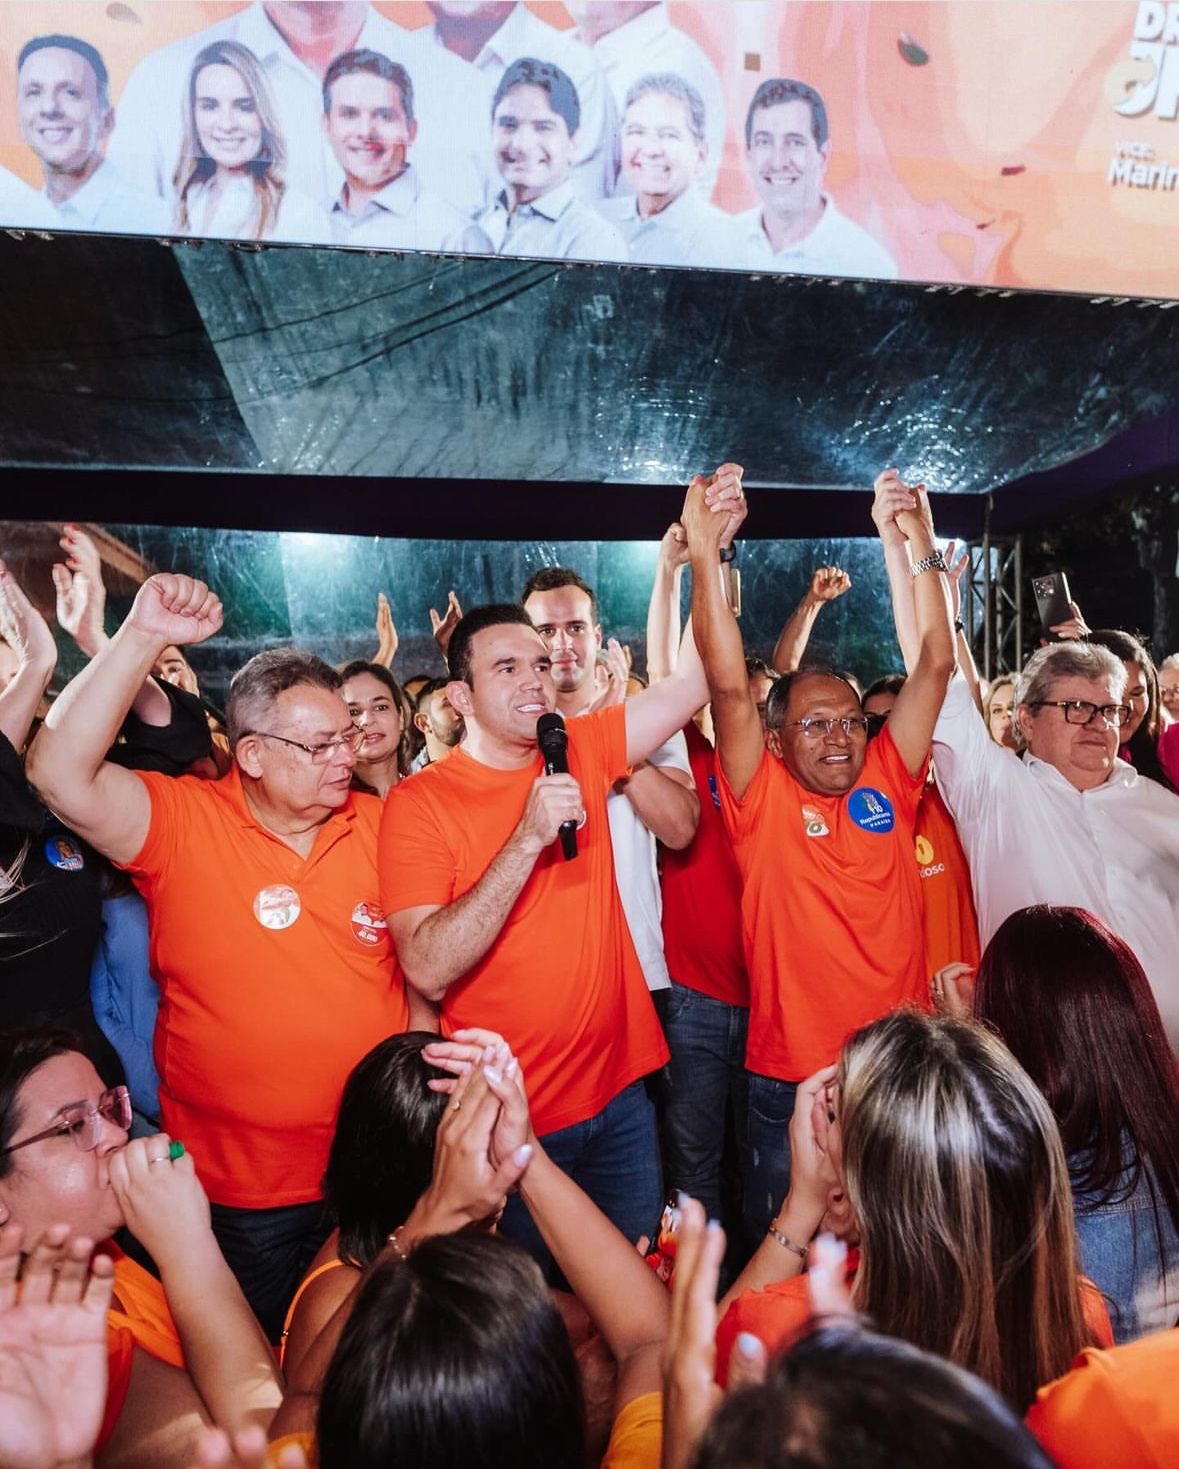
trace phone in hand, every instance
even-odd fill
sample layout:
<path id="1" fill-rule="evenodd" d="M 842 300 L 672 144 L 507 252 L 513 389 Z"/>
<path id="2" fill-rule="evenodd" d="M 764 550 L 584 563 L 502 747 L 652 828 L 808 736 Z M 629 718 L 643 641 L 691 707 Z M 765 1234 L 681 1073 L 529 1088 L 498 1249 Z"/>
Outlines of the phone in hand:
<path id="1" fill-rule="evenodd" d="M 1067 578 L 1064 572 L 1055 572 L 1031 579 L 1044 638 L 1052 642 L 1060 641 L 1059 636 L 1051 631 L 1052 627 L 1068 621 L 1072 618 L 1071 603 L 1072 599 Z"/>

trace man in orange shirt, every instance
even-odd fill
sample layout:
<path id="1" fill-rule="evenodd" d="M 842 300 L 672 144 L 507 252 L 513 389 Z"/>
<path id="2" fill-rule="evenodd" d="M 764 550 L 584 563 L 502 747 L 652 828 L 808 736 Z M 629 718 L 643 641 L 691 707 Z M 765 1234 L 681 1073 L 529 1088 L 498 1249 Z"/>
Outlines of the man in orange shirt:
<path id="1" fill-rule="evenodd" d="M 743 926 L 751 999 L 748 1048 L 750 1169 L 745 1192 L 746 1222 L 754 1239 L 764 1234 L 789 1187 L 789 1126 L 797 1083 L 834 1059 L 846 1035 L 905 1001 L 928 1004 L 920 882 L 914 856 L 916 815 L 928 762 L 932 730 L 954 667 L 954 647 L 944 560 L 936 550 L 931 514 L 923 488 L 911 491 L 890 471 L 877 479 L 877 496 L 909 550 L 921 640 L 920 656 L 881 734 L 869 746 L 866 719 L 854 689 L 838 674 L 803 669 L 777 680 L 769 697 L 764 735 L 746 674 L 741 635 L 715 572 L 719 538 L 709 499 L 725 486 L 697 479 L 689 492 L 684 519 L 693 570 L 692 608 L 698 646 L 707 672 L 717 744 L 722 809 L 744 881 Z"/>
<path id="2" fill-rule="evenodd" d="M 387 927 L 372 920 L 378 909 L 376 843 L 381 803 L 349 791 L 358 740 L 332 668 L 310 654 L 278 649 L 258 655 L 233 680 L 226 709 L 235 767 L 218 782 L 132 772 L 104 760 L 128 708 L 164 648 L 200 642 L 221 627 L 221 603 L 202 582 L 164 573 L 145 582 L 124 625 L 58 698 L 28 758 L 28 777 L 78 834 L 131 873 L 148 905 L 152 969 L 162 988 L 155 1043 L 163 1127 L 188 1145 L 212 1202 L 214 1232 L 262 1325 L 275 1341 L 290 1296 L 327 1230 L 319 1190 L 342 1085 L 353 1065 L 378 1041 L 410 1024 L 405 989 L 395 971 Z"/>
<path id="3" fill-rule="evenodd" d="M 689 636 L 674 675 L 618 705 L 568 721 L 568 774 L 545 775 L 537 747 L 537 720 L 557 703 L 549 650 L 522 607 L 505 604 L 474 610 L 462 618 L 450 644 L 448 698 L 465 723 L 466 739 L 450 758 L 397 787 L 386 802 L 380 837 L 381 895 L 402 969 L 411 985 L 440 1005 L 444 1034 L 476 1025 L 502 1032 L 527 1075 L 533 1120 L 547 1151 L 631 1240 L 654 1231 L 663 1200 L 653 1110 L 641 1078 L 665 1064 L 667 1052 L 615 887 L 606 799 L 616 781 L 684 725 L 707 696 L 703 670 Z M 514 1197 L 505 1216 L 505 1228 L 547 1264 L 547 1251 Z M 739 480 L 715 504 L 720 528 L 745 516 Z M 576 858 L 564 860 L 556 840 L 562 822 L 578 822 Z"/>

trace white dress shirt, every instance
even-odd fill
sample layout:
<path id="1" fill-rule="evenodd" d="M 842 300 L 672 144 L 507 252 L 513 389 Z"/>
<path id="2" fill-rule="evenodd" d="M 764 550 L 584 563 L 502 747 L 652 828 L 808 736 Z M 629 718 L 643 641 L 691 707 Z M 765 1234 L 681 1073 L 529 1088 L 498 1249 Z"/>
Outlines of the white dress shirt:
<path id="1" fill-rule="evenodd" d="M 705 107 L 705 136 L 709 151 L 696 186 L 705 199 L 711 197 L 718 175 L 725 139 L 725 99 L 720 77 L 708 56 L 690 36 L 672 26 L 664 0 L 598 39 L 590 50 L 606 72 L 619 119 L 624 116 L 626 96 L 633 84 L 645 75 L 661 73 L 678 74 L 699 92 Z"/>
<path id="2" fill-rule="evenodd" d="M 460 60 L 461 66 L 481 72 L 488 86 L 488 105 L 483 115 L 484 199 L 492 198 L 501 185 L 491 146 L 491 97 L 508 66 L 518 59 L 529 57 L 555 64 L 570 77 L 577 91 L 581 112 L 578 145 L 574 153 L 571 180 L 578 195 L 589 201 L 611 194 L 618 169 L 617 115 L 608 83 L 598 61 L 573 33 L 560 31 L 535 16 L 524 4 L 518 3 L 470 64 Z M 436 25 L 431 25 L 427 32 L 436 49 L 455 59 L 439 37 Z M 462 99 L 468 112 L 477 110 L 473 99 Z"/>
<path id="3" fill-rule="evenodd" d="M 47 194 L 43 196 L 59 227 L 71 230 L 156 236 L 170 233 L 170 212 L 162 200 L 129 185 L 114 164 L 104 161 L 87 182 L 62 204 L 54 204 Z"/>
<path id="4" fill-rule="evenodd" d="M 646 264 L 734 269 L 739 250 L 739 238 L 732 217 L 712 206 L 695 190 L 689 189 L 658 213 L 645 218 L 639 212 L 637 195 L 621 194 L 598 203 L 599 212 L 623 235 L 631 261 Z"/>
<path id="5" fill-rule="evenodd" d="M 618 230 L 576 195 L 569 180 L 529 204 L 520 204 L 511 212 L 503 189 L 495 201 L 478 211 L 457 244 L 461 253 L 517 255 L 548 259 L 569 258 L 592 261 L 624 261 L 628 258 L 625 242 Z"/>
<path id="6" fill-rule="evenodd" d="M 643 822 L 624 791 L 612 791 L 607 798 L 607 811 L 613 852 L 616 884 L 629 929 L 649 990 L 669 989 L 671 983 L 665 956 L 662 929 L 662 898 L 658 872 L 656 839 Z M 647 763 L 657 767 L 675 769 L 691 775 L 685 738 L 681 731 L 647 757 Z"/>
<path id="7" fill-rule="evenodd" d="M 898 267 L 885 248 L 863 229 L 841 214 L 831 199 L 826 196 L 823 214 L 815 228 L 801 240 L 775 253 L 763 226 L 761 206 L 737 216 L 740 257 L 734 261 L 734 268 L 775 272 L 790 272 L 821 276 L 858 277 L 873 279 L 897 279 Z"/>
<path id="8" fill-rule="evenodd" d="M 7 169 L 0 168 L 0 227 L 20 227 L 44 230 L 52 230 L 57 222 L 52 208 L 45 197 Z"/>
<path id="9" fill-rule="evenodd" d="M 218 193 L 214 194 L 211 181 L 199 183 L 189 190 L 187 197 L 189 224 L 182 229 L 177 221 L 176 231 L 187 236 L 249 241 L 258 241 L 258 198 L 250 176 L 234 176 Z M 331 244 L 331 234 L 326 213 L 304 196 L 288 187 L 283 194 L 276 219 L 266 233 L 265 239 L 317 245 Z"/>
<path id="10" fill-rule="evenodd" d="M 187 94 L 192 61 L 200 50 L 217 40 L 236 40 L 256 55 L 271 87 L 287 150 L 285 181 L 307 199 L 319 201 L 337 198 L 345 178 L 323 135 L 322 80 L 296 56 L 257 0 L 248 8 L 146 56 L 134 69 L 119 100 L 110 155 L 133 184 L 172 203 L 176 193 L 172 183 L 183 139 L 183 99 Z M 467 215 L 483 201 L 490 128 L 490 101 L 485 85 L 465 63 L 431 45 L 424 32 L 405 30 L 370 8 L 353 49 L 371 49 L 406 67 L 413 86 L 418 133 L 413 156 L 423 184 Z"/>
<path id="11" fill-rule="evenodd" d="M 1093 913 L 1130 944 L 1146 971 L 1173 1046 L 1179 1047 L 1179 798 L 1120 759 L 1103 785 L 1081 793 L 1052 765 L 1029 754 L 1021 758 L 991 740 L 961 674 L 952 682 L 932 739 L 938 781 L 968 857 L 983 945 L 1010 914 L 1029 905 L 1045 903 L 1080 907 Z"/>
<path id="12" fill-rule="evenodd" d="M 336 243 L 362 249 L 418 250 L 436 252 L 457 242 L 467 224 L 466 218 L 442 199 L 423 189 L 413 164 L 407 164 L 403 172 L 354 214 L 347 209 L 342 194 L 331 205 L 330 218 L 333 239 Z"/>

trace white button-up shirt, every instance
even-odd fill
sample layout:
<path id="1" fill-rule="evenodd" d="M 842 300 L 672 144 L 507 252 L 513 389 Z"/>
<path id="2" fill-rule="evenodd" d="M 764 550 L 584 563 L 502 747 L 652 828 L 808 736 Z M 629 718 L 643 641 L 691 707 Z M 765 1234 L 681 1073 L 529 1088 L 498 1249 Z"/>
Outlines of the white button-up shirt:
<path id="1" fill-rule="evenodd" d="M 468 223 L 467 219 L 443 200 L 422 189 L 414 165 L 408 164 L 402 172 L 355 214 L 347 210 L 342 193 L 332 205 L 330 213 L 333 239 L 340 244 L 363 249 L 416 250 L 434 252 L 455 246 Z"/>
<path id="2" fill-rule="evenodd" d="M 16 175 L 0 167 L 0 227 L 23 227 L 44 230 L 50 230 L 55 227 L 56 219 L 52 208 L 44 196 L 29 186 Z"/>
<path id="3" fill-rule="evenodd" d="M 129 185 L 114 164 L 104 161 L 82 187 L 61 204 L 54 204 L 47 194 L 43 196 L 57 223 L 64 229 L 95 232 L 158 235 L 170 233 L 170 212 L 162 200 Z"/>
<path id="4" fill-rule="evenodd" d="M 674 73 L 697 89 L 705 106 L 705 136 L 709 151 L 696 187 L 708 199 L 716 183 L 725 140 L 725 101 L 722 83 L 710 59 L 691 37 L 672 26 L 664 0 L 598 39 L 590 50 L 606 72 L 619 119 L 623 118 L 627 93 L 635 82 L 649 74 Z"/>
<path id="5" fill-rule="evenodd" d="M 617 229 L 576 196 L 569 180 L 529 204 L 520 204 L 510 212 L 506 194 L 503 190 L 494 202 L 478 212 L 461 237 L 458 247 L 463 253 L 513 255 L 552 259 L 571 258 L 592 261 L 626 261 L 626 243 Z"/>
<path id="6" fill-rule="evenodd" d="M 272 90 L 287 152 L 284 180 L 307 199 L 318 201 L 337 198 L 345 178 L 323 135 L 322 79 L 299 59 L 257 1 L 251 7 L 146 56 L 132 72 L 117 106 L 110 156 L 133 184 L 171 203 L 175 196 L 173 181 L 184 132 L 183 101 L 187 94 L 191 64 L 200 50 L 218 40 L 233 40 L 248 48 L 258 59 Z M 466 63 L 430 44 L 425 32 L 407 30 L 370 9 L 352 49 L 371 49 L 404 66 L 413 85 L 418 132 L 413 158 L 424 186 L 440 194 L 467 216 L 483 201 L 490 131 L 490 97 L 485 83 Z"/>
<path id="7" fill-rule="evenodd" d="M 510 64 L 528 56 L 557 66 L 568 75 L 577 90 L 581 114 L 571 180 L 578 196 L 591 201 L 611 193 L 618 170 L 617 116 L 606 76 L 592 52 L 571 32 L 560 31 L 540 19 L 519 2 L 470 64 L 460 60 L 461 67 L 481 73 L 488 88 L 488 104 L 482 115 L 485 168 L 484 197 L 490 200 L 501 185 L 492 152 L 490 99 Z M 439 36 L 436 25 L 431 25 L 426 32 L 437 50 L 453 57 Z M 474 101 L 459 91 L 463 109 L 470 114 L 477 110 Z"/>
<path id="8" fill-rule="evenodd" d="M 765 231 L 760 207 L 736 216 L 740 256 L 733 263 L 734 268 L 775 272 L 791 272 L 822 276 L 857 277 L 872 279 L 897 279 L 898 267 L 886 249 L 866 231 L 841 214 L 828 196 L 820 221 L 810 233 L 801 240 L 775 252 Z"/>
<path id="9" fill-rule="evenodd" d="M 1054 766 L 1031 755 L 1020 758 L 991 740 L 960 674 L 952 682 L 932 739 L 938 784 L 955 819 L 970 868 L 983 945 L 1011 913 L 1036 903 L 1087 908 L 1129 943 L 1145 969 L 1173 1046 L 1179 1047 L 1179 798 L 1120 759 L 1105 782 L 1091 791 L 1079 792 Z"/>
<path id="10" fill-rule="evenodd" d="M 637 196 L 626 194 L 599 202 L 598 211 L 623 235 L 631 261 L 646 264 L 723 268 L 733 269 L 740 240 L 732 217 L 710 205 L 695 190 L 689 189 L 658 213 L 644 218 L 639 212 Z"/>

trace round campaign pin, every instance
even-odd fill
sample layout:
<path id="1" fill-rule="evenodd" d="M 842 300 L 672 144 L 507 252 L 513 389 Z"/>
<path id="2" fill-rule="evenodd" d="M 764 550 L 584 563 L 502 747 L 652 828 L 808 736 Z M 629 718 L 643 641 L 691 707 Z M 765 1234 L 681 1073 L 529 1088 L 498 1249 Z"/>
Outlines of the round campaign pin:
<path id="1" fill-rule="evenodd" d="M 55 836 L 47 839 L 44 846 L 45 855 L 50 864 L 60 870 L 72 872 L 82 870 L 84 863 L 83 853 L 78 843 L 69 836 Z"/>
<path id="2" fill-rule="evenodd" d="M 801 811 L 806 836 L 810 838 L 817 838 L 829 835 L 829 828 L 822 812 L 812 806 L 802 806 Z"/>
<path id="3" fill-rule="evenodd" d="M 378 946 L 387 935 L 388 931 L 385 916 L 376 904 L 361 901 L 354 907 L 351 917 L 352 928 L 355 936 L 365 946 Z"/>
<path id="4" fill-rule="evenodd" d="M 895 816 L 892 804 L 888 797 L 875 788 L 863 787 L 853 791 L 848 799 L 848 813 L 855 824 L 867 831 L 880 834 L 890 832 L 895 824 Z"/>
<path id="5" fill-rule="evenodd" d="M 266 887 L 259 891 L 253 902 L 253 912 L 258 922 L 265 928 L 273 930 L 287 929 L 296 922 L 301 912 L 301 902 L 297 891 L 289 885 L 277 884 Z"/>

